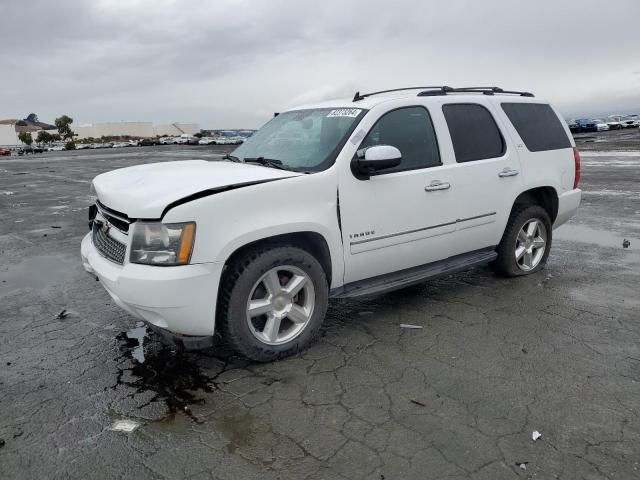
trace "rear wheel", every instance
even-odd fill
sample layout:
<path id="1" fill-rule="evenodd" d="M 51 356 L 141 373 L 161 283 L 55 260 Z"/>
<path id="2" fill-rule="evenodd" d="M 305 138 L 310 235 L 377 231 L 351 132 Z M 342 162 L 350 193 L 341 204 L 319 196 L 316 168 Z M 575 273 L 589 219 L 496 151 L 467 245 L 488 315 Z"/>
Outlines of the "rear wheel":
<path id="1" fill-rule="evenodd" d="M 552 239 L 552 227 L 550 218 L 545 209 L 538 205 L 523 205 L 512 212 L 498 249 L 498 257 L 494 264 L 496 271 L 507 276 L 519 276 L 537 272 L 545 266 L 550 250 Z"/>
<path id="2" fill-rule="evenodd" d="M 328 287 L 325 273 L 317 259 L 305 250 L 289 246 L 276 246 L 247 252 L 230 265 L 224 275 L 218 312 L 224 337 L 236 351 L 253 360 L 268 361 L 294 354 L 309 345 L 316 338 L 325 315 L 328 302 Z"/>

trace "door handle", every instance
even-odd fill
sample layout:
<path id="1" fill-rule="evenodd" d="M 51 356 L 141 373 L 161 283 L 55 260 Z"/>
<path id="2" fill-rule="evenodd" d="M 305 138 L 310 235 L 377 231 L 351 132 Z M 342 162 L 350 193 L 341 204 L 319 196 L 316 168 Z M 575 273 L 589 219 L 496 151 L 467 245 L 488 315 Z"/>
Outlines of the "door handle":
<path id="1" fill-rule="evenodd" d="M 425 187 L 425 191 L 430 192 L 435 191 L 446 190 L 450 188 L 450 183 L 446 182 L 442 182 L 438 180 L 433 180 L 429 185 Z"/>
<path id="2" fill-rule="evenodd" d="M 497 175 L 500 177 L 509 177 L 516 176 L 520 173 L 516 170 L 514 170 L 508 167 L 506 167 Z"/>

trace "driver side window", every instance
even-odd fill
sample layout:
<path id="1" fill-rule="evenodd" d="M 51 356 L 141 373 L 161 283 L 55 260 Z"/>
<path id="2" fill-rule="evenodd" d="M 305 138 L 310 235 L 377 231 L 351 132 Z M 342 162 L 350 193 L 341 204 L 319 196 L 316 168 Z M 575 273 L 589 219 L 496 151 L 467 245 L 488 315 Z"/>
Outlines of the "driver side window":
<path id="1" fill-rule="evenodd" d="M 405 107 L 393 110 L 383 115 L 371 129 L 361 144 L 360 149 L 378 145 L 390 145 L 399 149 L 402 155 L 401 163 L 396 167 L 385 170 L 379 174 L 385 174 L 394 172 L 426 168 L 441 165 L 440 157 L 436 135 L 429 113 L 424 107 L 415 106 L 413 107 Z"/>

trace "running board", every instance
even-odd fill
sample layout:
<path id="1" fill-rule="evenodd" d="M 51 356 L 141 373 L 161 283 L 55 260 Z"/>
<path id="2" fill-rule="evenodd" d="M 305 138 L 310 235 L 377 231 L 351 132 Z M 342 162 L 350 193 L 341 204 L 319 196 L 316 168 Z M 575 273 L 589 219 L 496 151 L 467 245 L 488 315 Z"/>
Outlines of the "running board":
<path id="1" fill-rule="evenodd" d="M 452 257 L 439 261 L 367 279 L 354 282 L 331 290 L 330 298 L 347 298 L 378 294 L 395 290 L 419 283 L 438 277 L 469 269 L 473 267 L 487 263 L 498 258 L 493 246 L 489 249 L 483 249 Z"/>

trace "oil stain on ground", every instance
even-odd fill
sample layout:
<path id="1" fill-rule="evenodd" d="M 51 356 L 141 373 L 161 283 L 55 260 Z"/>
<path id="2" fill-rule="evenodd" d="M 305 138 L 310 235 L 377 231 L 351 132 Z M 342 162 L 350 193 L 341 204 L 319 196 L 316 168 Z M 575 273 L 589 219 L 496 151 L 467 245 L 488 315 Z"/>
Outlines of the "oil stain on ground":
<path id="1" fill-rule="evenodd" d="M 135 328 L 127 332 L 121 332 L 117 337 L 121 351 L 124 355 L 132 360 L 132 366 L 123 368 L 118 367 L 117 381 L 116 386 L 124 385 L 133 389 L 131 397 L 144 392 L 150 392 L 154 394 L 150 400 L 139 408 L 143 407 L 155 402 L 165 402 L 168 412 L 167 418 L 171 418 L 177 413 L 182 412 L 188 416 L 194 421 L 201 422 L 191 413 L 190 406 L 196 404 L 201 404 L 206 401 L 200 395 L 214 391 L 215 376 L 210 376 L 202 370 L 198 364 L 196 355 L 182 352 L 158 342 L 150 342 L 150 348 L 145 352 L 144 347 L 145 339 L 149 339 L 146 327 L 142 324 L 138 324 Z"/>
<path id="2" fill-rule="evenodd" d="M 183 413 L 196 423 L 203 423 L 191 411 L 191 406 L 204 404 L 206 394 L 214 392 L 217 387 L 217 377 L 224 372 L 247 364 L 230 355 L 226 358 L 224 349 L 220 352 L 222 357 L 211 357 L 210 352 L 184 352 L 172 346 L 166 345 L 155 339 L 155 334 L 146 327 L 143 322 L 138 322 L 135 327 L 116 336 L 121 354 L 132 361 L 126 365 L 117 367 L 117 381 L 113 388 L 123 385 L 134 390 L 128 395 L 132 398 L 138 394 L 152 392 L 152 398 L 138 407 L 141 409 L 155 402 L 163 402 L 167 408 L 167 414 L 158 420 L 162 422 L 171 422 L 177 414 Z"/>

